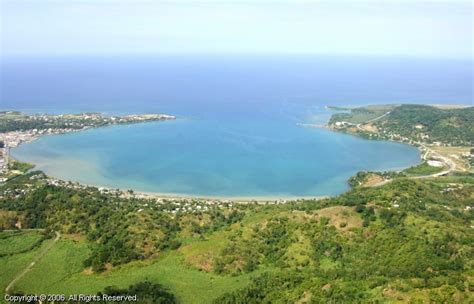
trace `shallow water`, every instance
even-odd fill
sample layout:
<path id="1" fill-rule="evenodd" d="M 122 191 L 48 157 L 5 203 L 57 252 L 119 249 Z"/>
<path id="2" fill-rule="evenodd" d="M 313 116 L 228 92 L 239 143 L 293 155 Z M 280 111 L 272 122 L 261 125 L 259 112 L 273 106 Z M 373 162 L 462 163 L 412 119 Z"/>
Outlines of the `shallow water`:
<path id="1" fill-rule="evenodd" d="M 53 176 L 84 183 L 154 192 L 211 196 L 313 196 L 337 194 L 347 189 L 346 179 L 360 170 L 386 170 L 407 167 L 420 161 L 417 149 L 396 143 L 370 141 L 321 129 L 312 129 L 271 121 L 228 121 L 187 119 L 136 125 L 108 127 L 71 134 L 45 137 L 33 143 L 21 146 L 13 151 L 14 157 L 36 163 L 38 168 Z"/>

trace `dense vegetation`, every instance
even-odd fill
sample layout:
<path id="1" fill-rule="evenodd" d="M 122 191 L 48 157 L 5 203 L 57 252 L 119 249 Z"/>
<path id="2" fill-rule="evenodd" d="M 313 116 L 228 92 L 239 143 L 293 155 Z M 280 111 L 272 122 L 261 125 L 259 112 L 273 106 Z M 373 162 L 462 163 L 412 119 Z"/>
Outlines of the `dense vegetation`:
<path id="1" fill-rule="evenodd" d="M 77 247 L 82 255 L 65 255 L 69 262 L 77 265 L 73 273 L 57 274 L 58 278 L 70 278 L 72 284 L 78 280 L 86 280 L 92 286 L 116 273 L 124 280 L 129 280 L 127 286 L 143 281 L 142 277 L 125 275 L 133 265 L 134 273 L 147 270 L 148 264 L 134 264 L 133 260 L 162 261 L 181 264 L 180 269 L 197 269 L 214 280 L 252 277 L 251 283 L 214 292 L 211 298 L 196 298 L 195 302 L 238 303 L 309 303 L 382 302 L 389 301 L 454 302 L 467 303 L 472 302 L 474 249 L 474 233 L 471 227 L 474 216 L 474 175 L 464 175 L 422 180 L 408 179 L 402 176 L 390 176 L 395 181 L 379 187 L 357 187 L 335 198 L 292 202 L 286 204 L 208 205 L 206 209 L 197 202 L 166 201 L 159 203 L 153 200 L 102 192 L 95 188 L 85 188 L 72 185 L 52 185 L 40 172 L 31 172 L 6 183 L 1 189 L 0 216 L 10 218 L 5 223 L 22 223 L 24 227 L 59 231 L 64 235 L 81 235 L 85 237 L 83 241 L 64 242 L 61 248 Z M 176 281 L 151 281 L 137 286 L 144 291 L 143 296 L 160 293 L 166 301 L 174 301 L 169 292 L 152 284 L 159 283 L 181 296 Z M 121 293 L 127 291 L 121 286 L 106 291 Z M 84 269 L 90 269 L 95 275 L 80 274 Z M 193 293 L 194 284 L 187 284 L 186 289 Z M 24 246 L 36 242 L 24 240 Z M 179 275 L 180 271 L 173 271 L 173 275 Z M 43 264 L 44 272 L 49 264 Z"/>
<path id="2" fill-rule="evenodd" d="M 159 304 L 172 304 L 176 303 L 176 297 L 159 284 L 154 283 L 147 281 L 143 281 L 129 286 L 128 288 L 120 288 L 113 286 L 108 286 L 96 295 L 88 295 L 82 299 L 74 300 L 69 299 L 69 297 L 64 296 L 64 299 L 60 298 L 63 295 L 59 294 L 58 300 L 54 301 L 54 303 L 60 303 L 77 304 L 90 302 L 99 303 L 108 303 L 112 302 L 127 303 Z M 130 296 L 131 300 L 118 300 L 108 301 L 105 299 L 121 299 L 120 296 L 126 297 Z M 11 295 L 18 296 L 24 296 L 29 295 L 22 292 L 16 292 Z M 31 301 L 14 301 L 18 303 L 31 303 Z"/>
<path id="3" fill-rule="evenodd" d="M 379 127 L 390 130 L 405 137 L 421 139 L 421 133 L 430 135 L 425 140 L 429 142 L 434 142 L 436 141 L 453 145 L 468 146 L 474 144 L 474 107 L 459 109 L 441 109 L 429 106 L 421 105 L 403 105 L 392 110 L 390 114 L 376 123 Z"/>
<path id="4" fill-rule="evenodd" d="M 122 289 L 112 286 L 105 288 L 104 291 L 98 294 L 100 297 L 103 294 L 110 296 L 131 295 L 136 295 L 139 303 L 148 304 L 172 304 L 176 303 L 175 296 L 165 289 L 159 284 L 154 283 L 147 281 L 134 284 L 130 286 L 126 289 Z M 121 303 L 134 303 L 137 301 L 121 301 Z"/>
<path id="5" fill-rule="evenodd" d="M 348 183 L 351 187 L 368 186 L 369 181 L 370 183 L 371 178 L 373 179 L 377 178 L 378 179 L 374 182 L 380 182 L 384 180 L 388 180 L 394 178 L 400 177 L 404 177 L 406 176 L 405 171 L 399 172 L 392 171 L 380 172 L 360 171 L 355 175 L 349 178 Z"/>
<path id="6" fill-rule="evenodd" d="M 354 210 L 363 218 L 362 225 L 347 229 L 349 223 L 324 216 L 315 216 L 318 212 L 317 206 L 306 203 L 296 207 L 305 210 L 304 215 L 293 212 L 270 219 L 265 226 L 258 227 L 253 234 L 236 236 L 231 250 L 221 252 L 222 256 L 227 257 L 231 254 L 232 260 L 240 258 L 242 266 L 237 271 L 246 271 L 270 264 L 273 269 L 255 278 L 252 284 L 243 289 L 220 297 L 215 303 L 261 303 L 311 301 L 317 303 L 336 303 L 382 301 L 384 296 L 404 301 L 419 299 L 436 303 L 449 302 L 469 302 L 469 293 L 473 289 L 468 280 L 472 274 L 473 244 L 474 236 L 469 226 L 473 218 L 472 212 L 464 212 L 463 204 L 473 202 L 471 178 L 469 187 L 455 194 L 439 183 L 421 183 L 404 179 L 383 187 L 357 189 L 326 203 L 348 206 L 355 206 Z M 296 246 L 299 254 L 292 258 L 288 253 Z M 339 213 L 348 212 L 352 209 L 343 209 Z M 258 265 L 249 268 L 248 263 Z"/>
<path id="7" fill-rule="evenodd" d="M 339 111 L 344 110 L 350 112 L 337 113 L 333 114 L 330 119 L 329 122 L 330 125 L 338 121 L 344 121 L 349 122 L 355 124 L 364 123 L 371 120 L 381 116 L 388 112 L 392 111 L 394 108 L 400 105 L 369 105 L 371 106 L 359 107 L 357 108 L 331 107 L 328 109 Z"/>
<path id="8" fill-rule="evenodd" d="M 447 168 L 443 167 L 436 167 L 430 166 L 427 162 L 423 162 L 422 164 L 406 169 L 402 172 L 410 176 L 417 176 L 428 175 L 437 173 L 441 172 Z"/>
<path id="9" fill-rule="evenodd" d="M 463 108 L 459 109 L 442 109 L 431 106 L 423 105 L 401 105 L 390 108 L 378 106 L 357 108 L 352 109 L 350 113 L 338 113 L 333 115 L 330 120 L 329 124 L 333 125 L 337 122 L 344 121 L 355 124 L 361 124 L 366 123 L 388 112 L 389 114 L 371 122 L 377 131 L 376 134 L 372 134 L 371 138 L 391 138 L 395 135 L 415 141 L 422 141 L 428 143 L 438 142 L 444 144 L 455 146 L 472 146 L 474 143 L 474 107 Z M 355 129 L 354 132 L 359 133 L 365 133 L 359 129 Z"/>
<path id="10" fill-rule="evenodd" d="M 180 245 L 180 241 L 177 237 L 177 232 L 200 233 L 230 224 L 240 219 L 242 215 L 236 210 L 221 210 L 215 207 L 206 214 L 197 214 L 191 217 L 184 213 L 178 213 L 174 216 L 163 210 L 168 210 L 175 205 L 168 203 L 158 205 L 146 200 L 141 200 L 134 198 L 125 198 L 100 192 L 97 188 L 87 187 L 57 186 L 40 181 L 46 177 L 41 172 L 32 172 L 13 181 L 3 188 L 4 195 L 0 202 L 0 209 L 10 211 L 7 222 L 12 226 L 2 228 L 14 228 L 13 224 L 21 220 L 23 228 L 43 228 L 70 234 L 84 234 L 93 245 L 91 257 L 85 261 L 85 267 L 91 267 L 95 271 L 104 271 L 107 264 L 114 265 L 122 264 L 135 260 L 145 259 L 167 249 L 177 249 Z M 11 211 L 16 212 L 13 216 Z"/>
<path id="11" fill-rule="evenodd" d="M 10 160 L 9 164 L 8 162 L 8 167 L 10 170 L 14 170 L 19 171 L 24 173 L 25 172 L 35 167 L 33 165 L 29 163 L 16 161 L 17 160 Z"/>
<path id="12" fill-rule="evenodd" d="M 6 233 L 0 234 L 0 257 L 6 256 L 10 256 L 25 252 L 28 252 L 41 245 L 43 241 L 51 237 L 51 233 L 48 233 L 48 231 L 23 231 L 17 230 Z"/>

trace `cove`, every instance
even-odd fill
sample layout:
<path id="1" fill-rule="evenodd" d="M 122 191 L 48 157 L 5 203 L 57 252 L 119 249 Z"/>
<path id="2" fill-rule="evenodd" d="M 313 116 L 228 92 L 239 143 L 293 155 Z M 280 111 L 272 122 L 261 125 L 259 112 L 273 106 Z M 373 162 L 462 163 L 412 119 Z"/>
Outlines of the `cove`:
<path id="1" fill-rule="evenodd" d="M 421 162 L 419 152 L 415 147 L 393 142 L 367 140 L 323 129 L 298 127 L 293 119 L 285 119 L 285 115 L 264 115 L 257 113 L 250 115 L 247 111 L 246 115 L 209 115 L 201 117 L 182 117 L 174 121 L 105 127 L 67 134 L 43 137 L 31 143 L 22 145 L 12 150 L 12 156 L 20 160 L 36 164 L 36 168 L 52 176 L 91 185 L 176 195 L 215 197 L 291 198 L 340 194 L 348 189 L 347 179 L 358 171 L 365 170 L 384 171 L 405 168 Z"/>

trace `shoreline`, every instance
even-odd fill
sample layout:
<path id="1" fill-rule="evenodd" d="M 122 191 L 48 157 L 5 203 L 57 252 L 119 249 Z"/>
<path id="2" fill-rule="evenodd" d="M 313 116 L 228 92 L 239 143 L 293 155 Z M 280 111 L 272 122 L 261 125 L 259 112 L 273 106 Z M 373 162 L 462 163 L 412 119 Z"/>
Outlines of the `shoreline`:
<path id="1" fill-rule="evenodd" d="M 149 191 L 145 191 L 100 185 L 101 184 L 92 184 L 59 178 L 49 174 L 40 169 L 47 177 L 50 182 L 55 185 L 63 184 L 66 187 L 68 183 L 72 183 L 76 187 L 84 188 L 89 187 L 97 188 L 101 192 L 115 193 L 119 190 L 119 195 L 129 198 L 136 197 L 136 198 L 149 199 L 179 201 L 186 201 L 201 200 L 219 202 L 225 203 L 230 202 L 246 204 L 247 203 L 285 203 L 290 201 L 307 200 L 320 200 L 332 197 L 331 195 L 302 196 L 290 195 L 279 195 L 275 196 L 271 195 L 254 196 L 250 195 L 210 195 L 188 194 L 173 193 Z M 48 136 L 57 136 L 95 129 L 93 126 L 81 129 L 59 130 L 54 130 L 57 132 L 47 133 L 36 133 L 33 135 L 29 135 L 28 139 L 20 141 L 15 145 L 7 147 L 8 150 L 17 148 L 21 145 L 25 144 L 29 144 L 41 138 Z M 25 162 L 14 157 L 9 150 L 7 158 L 19 162 Z M 34 167 L 28 171 L 35 171 L 37 163 L 31 163 Z M 109 127 L 118 126 L 117 125 L 108 125 L 100 127 Z M 133 195 L 129 193 L 129 190 L 133 190 Z M 17 133 L 22 131 L 13 131 Z"/>
<path id="2" fill-rule="evenodd" d="M 361 136 L 356 133 L 346 132 L 342 131 L 327 124 L 325 125 L 314 124 L 300 123 L 296 123 L 297 126 L 304 128 L 309 128 L 322 129 L 330 131 L 336 133 L 349 135 L 368 140 L 383 141 L 396 143 L 403 144 L 408 146 L 417 148 L 420 152 L 420 158 L 421 160 L 425 160 L 426 152 L 427 151 L 423 149 L 424 144 L 420 143 L 401 141 L 402 140 L 386 139 L 368 138 Z M 387 170 L 390 171 L 398 171 L 396 170 Z"/>
<path id="3" fill-rule="evenodd" d="M 328 129 L 334 132 L 342 133 L 371 140 L 386 141 L 399 143 L 414 147 L 419 150 L 422 163 L 432 160 L 441 161 L 447 169 L 439 173 L 418 177 L 416 178 L 433 177 L 447 175 L 454 171 L 468 171 L 470 167 L 469 162 L 465 168 L 463 164 L 459 170 L 455 159 L 460 160 L 459 155 L 454 154 L 446 155 L 436 150 L 439 147 L 447 147 L 468 148 L 472 146 L 463 144 L 453 145 L 450 142 L 446 144 L 441 141 L 434 141 L 430 143 L 423 141 L 423 136 L 419 139 L 407 136 L 403 136 L 398 133 L 391 131 L 387 132 L 387 137 L 381 138 L 373 135 L 377 135 L 382 132 L 364 129 L 363 127 L 390 114 L 392 110 L 390 110 L 375 118 L 370 119 L 363 122 L 357 122 L 337 121 L 331 124 L 329 123 L 322 128 Z M 420 104 L 443 110 L 456 110 L 468 108 L 472 108 L 472 105 L 456 104 Z M 310 127 L 317 128 L 320 126 L 314 125 L 306 125 L 303 127 Z M 325 107 L 330 111 L 332 107 Z M 386 131 L 382 130 L 385 136 Z M 427 134 L 425 138 L 430 138 Z"/>
<path id="4" fill-rule="evenodd" d="M 38 114 L 29 115 L 19 111 L 1 110 L 0 115 L 1 129 L 6 131 L 0 131 L 0 182 L 4 182 L 13 177 L 10 174 L 18 175 L 21 171 L 15 172 L 9 168 L 10 159 L 20 162 L 11 156 L 10 150 L 24 143 L 30 143 L 46 135 L 59 135 L 89 130 L 90 129 L 121 125 L 171 120 L 175 120 L 177 116 L 165 114 L 133 114 L 121 116 L 111 116 L 98 112 L 87 112 L 68 114 Z"/>
<path id="5" fill-rule="evenodd" d="M 133 194 L 130 193 L 128 189 L 112 187 L 113 186 L 102 186 L 99 184 L 90 184 L 58 178 L 43 172 L 47 176 L 49 180 L 53 180 L 57 183 L 62 183 L 66 184 L 71 183 L 77 186 L 97 188 L 100 191 L 115 193 L 119 191 L 122 196 L 148 199 L 165 200 L 170 200 L 174 201 L 181 200 L 187 201 L 198 200 L 205 200 L 217 202 L 260 203 L 285 203 L 289 201 L 308 200 L 321 200 L 335 196 L 333 195 L 317 195 L 313 196 L 309 195 L 304 196 L 290 195 L 264 195 L 260 196 L 244 195 L 210 195 L 188 194 L 172 193 L 149 191 L 136 191 L 132 188 Z M 89 130 L 96 127 L 87 127 L 80 129 L 73 129 L 69 131 L 64 131 L 60 130 L 59 132 L 44 134 L 45 133 L 37 134 L 29 140 L 19 142 L 17 146 L 24 143 L 30 143 L 46 135 L 61 135 L 74 132 Z M 403 144 L 417 148 L 420 153 L 420 160 L 424 162 L 426 154 L 422 145 L 418 145 L 412 143 L 394 140 L 381 140 Z M 301 127 L 318 128 L 328 129 L 334 132 L 343 133 L 358 137 L 357 134 L 353 134 L 346 132 L 342 132 L 335 128 L 330 127 L 330 125 L 296 124 Z M 388 171 L 398 172 L 403 169 L 397 170 L 389 169 Z M 105 126 L 113 126 L 118 124 L 111 124 Z"/>
<path id="6" fill-rule="evenodd" d="M 185 194 L 149 191 L 143 191 L 105 186 L 95 184 L 91 184 L 75 181 L 70 181 L 51 176 L 40 170 L 39 171 L 46 175 L 48 184 L 59 186 L 69 186 L 73 188 L 82 189 L 90 187 L 95 188 L 101 193 L 116 194 L 124 198 L 153 199 L 159 202 L 168 201 L 207 201 L 213 203 L 238 203 L 242 204 L 257 203 L 285 203 L 293 201 L 308 200 L 321 200 L 334 197 L 330 195 L 310 196 L 294 196 L 290 195 L 274 196 L 270 195 L 258 196 L 246 196 L 232 195 L 228 196 L 224 195 L 205 195 Z"/>
<path id="7" fill-rule="evenodd" d="M 246 204 L 253 203 L 268 204 L 277 203 L 275 204 L 304 200 L 313 200 L 317 201 L 337 196 L 340 194 L 326 195 L 270 195 L 227 195 L 217 195 L 195 194 L 174 193 L 154 191 L 150 191 L 136 190 L 132 187 L 128 188 L 120 187 L 115 187 L 98 183 L 93 184 L 89 184 L 85 182 L 71 180 L 66 178 L 59 178 L 40 169 L 38 170 L 42 172 L 47 176 L 50 181 L 54 181 L 54 184 L 61 184 L 66 187 L 70 182 L 76 187 L 84 188 L 89 187 L 97 188 L 100 192 L 107 193 L 117 194 L 125 198 L 153 199 L 159 201 L 206 201 L 216 203 L 237 203 Z M 403 168 L 396 169 L 392 168 L 385 171 L 393 171 L 397 172 L 403 170 Z M 327 127 L 326 129 L 336 132 L 338 131 Z M 63 135 L 67 133 L 60 134 L 48 134 L 51 135 Z M 396 142 L 400 144 L 407 144 L 400 142 Z M 36 167 L 37 163 L 32 163 Z M 132 195 L 129 190 L 133 191 Z M 420 152 L 420 160 L 422 155 Z M 35 171 L 34 167 L 31 171 Z M 346 134 L 353 136 L 353 134 Z M 43 135 L 37 138 L 43 137 Z"/>
<path id="8" fill-rule="evenodd" d="M 170 193 L 142 191 L 134 191 L 135 197 L 139 198 L 163 200 L 183 200 L 187 201 L 191 200 L 202 200 L 220 202 L 227 203 L 225 202 L 243 203 L 284 203 L 292 201 L 307 200 L 321 200 L 333 197 L 328 195 L 322 196 L 250 196 L 222 196 L 202 195 L 184 194 Z M 127 193 L 127 191 L 119 188 L 123 193 Z"/>

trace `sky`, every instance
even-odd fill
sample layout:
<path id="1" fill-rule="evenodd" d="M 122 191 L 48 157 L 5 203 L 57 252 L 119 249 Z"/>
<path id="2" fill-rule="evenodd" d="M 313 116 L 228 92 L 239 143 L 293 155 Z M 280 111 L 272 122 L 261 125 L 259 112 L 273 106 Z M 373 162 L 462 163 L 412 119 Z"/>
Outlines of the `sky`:
<path id="1" fill-rule="evenodd" d="M 402 56 L 468 59 L 473 58 L 473 3 L 469 0 L 426 1 L 414 0 L 368 0 L 364 1 L 344 0 L 173 0 L 166 1 L 153 0 L 0 0 L 1 20 L 0 25 L 1 43 L 0 48 L 1 56 L 48 56 L 78 54 L 87 55 L 183 53 L 188 54 L 235 54 L 313 54 Z"/>

